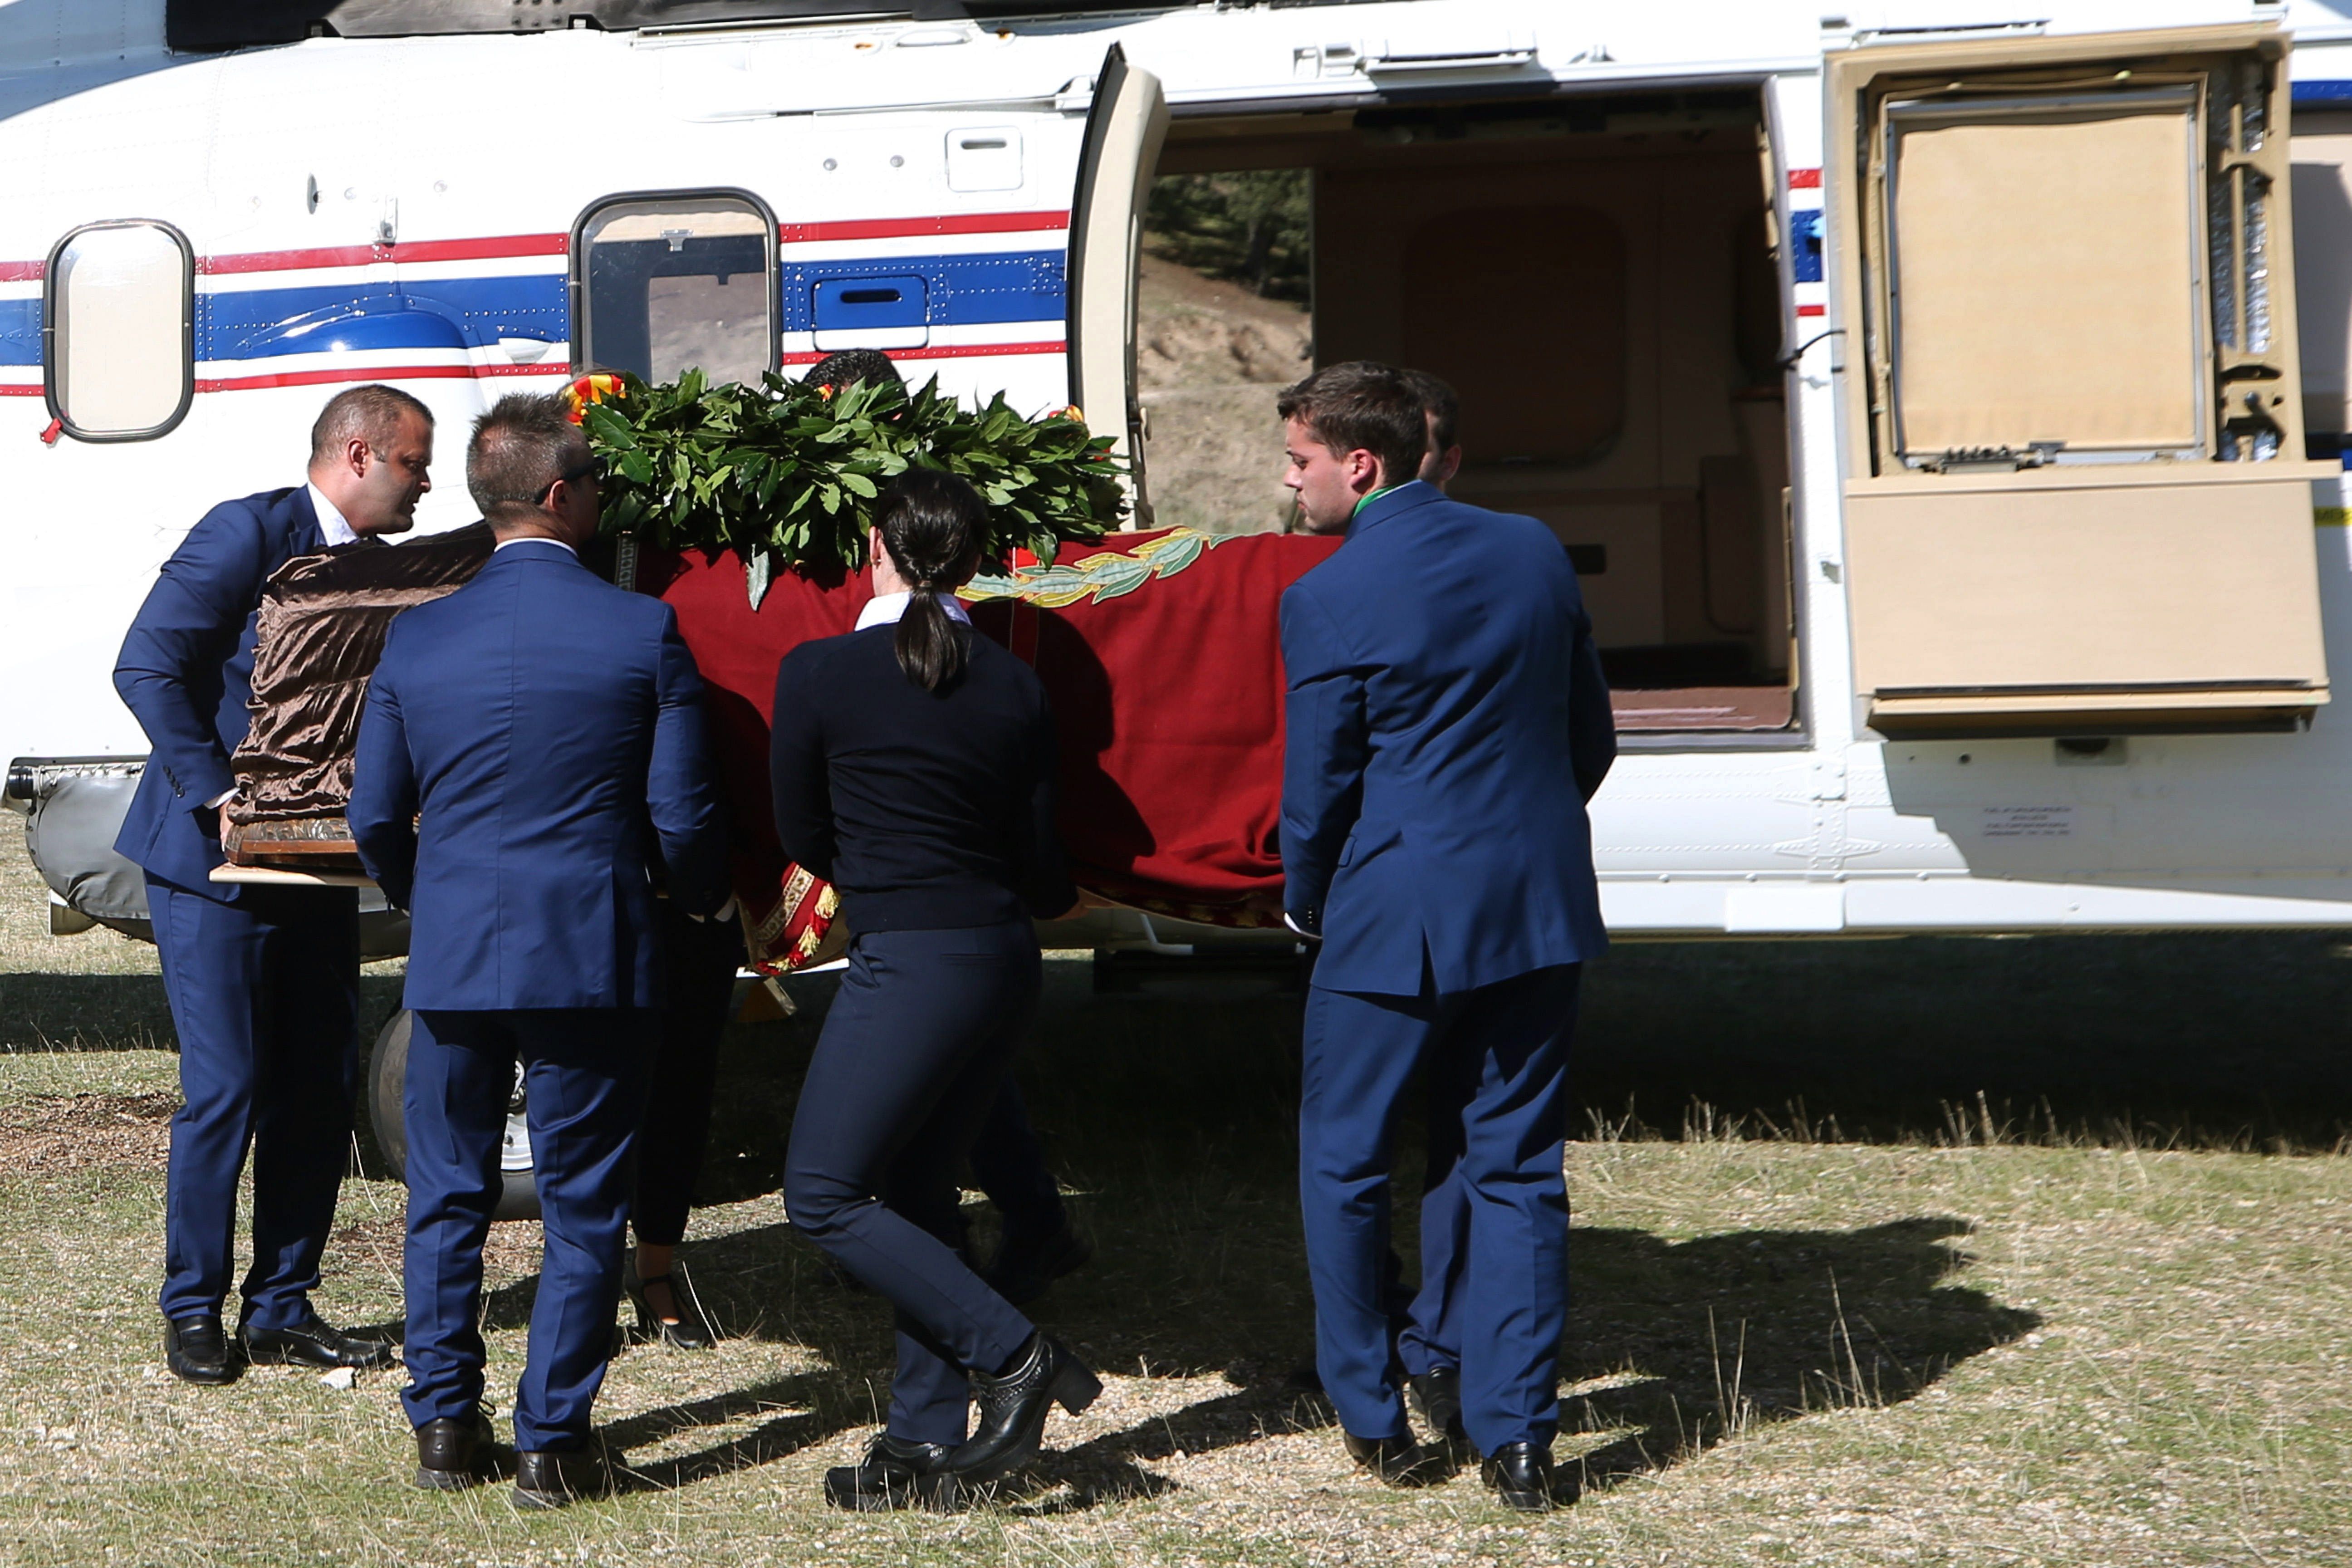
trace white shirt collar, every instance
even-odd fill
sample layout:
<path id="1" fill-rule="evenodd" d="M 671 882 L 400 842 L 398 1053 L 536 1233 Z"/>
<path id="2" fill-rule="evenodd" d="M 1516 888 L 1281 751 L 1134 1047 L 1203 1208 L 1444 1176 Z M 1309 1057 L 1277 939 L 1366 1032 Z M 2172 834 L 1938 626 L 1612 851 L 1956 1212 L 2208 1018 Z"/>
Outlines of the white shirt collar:
<path id="1" fill-rule="evenodd" d="M 306 486 L 326 547 L 333 548 L 355 542 L 359 537 L 340 510 L 313 482 Z"/>
<path id="2" fill-rule="evenodd" d="M 894 624 L 903 616 L 911 601 L 911 594 L 902 591 L 874 597 L 862 608 L 854 629 L 861 631 L 874 626 Z M 937 593 L 934 596 L 952 619 L 969 624 L 969 616 L 961 604 L 951 593 Z"/>
<path id="3" fill-rule="evenodd" d="M 494 553 L 514 545 L 531 543 L 550 544 L 564 550 L 578 559 L 577 550 L 563 541 L 545 536 L 525 536 L 499 542 L 494 547 Z"/>

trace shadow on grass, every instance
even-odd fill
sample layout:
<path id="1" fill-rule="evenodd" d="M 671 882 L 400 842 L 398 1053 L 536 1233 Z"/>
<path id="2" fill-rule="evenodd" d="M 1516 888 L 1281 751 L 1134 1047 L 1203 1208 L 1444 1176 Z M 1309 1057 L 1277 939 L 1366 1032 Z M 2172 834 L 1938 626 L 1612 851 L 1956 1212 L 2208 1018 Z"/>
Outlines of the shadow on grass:
<path id="1" fill-rule="evenodd" d="M 2040 1325 L 2039 1314 L 2002 1305 L 1980 1290 L 1947 1281 L 1970 1259 L 1956 1244 L 1972 1230 L 1963 1219 L 1923 1215 L 1853 1231 L 1743 1231 L 1674 1242 L 1637 1230 L 1578 1228 L 1571 1236 L 1572 1306 L 1561 1367 L 1570 1389 L 1561 1412 L 1563 1472 L 1572 1490 L 1592 1489 L 1680 1462 L 1759 1426 L 1827 1410 L 1892 1405 L 1915 1397 L 1964 1361 L 2020 1338 Z"/>
<path id="2" fill-rule="evenodd" d="M 1919 1394 L 1962 1362 L 2031 1331 L 2041 1320 L 1948 1279 L 1969 1260 L 1955 1246 L 1970 1229 L 1958 1218 L 1923 1216 L 1852 1231 L 1749 1230 L 1674 1242 L 1640 1230 L 1577 1228 L 1571 1241 L 1574 1300 L 1560 1353 L 1562 1500 L 1679 1464 L 1763 1426 L 1828 1410 L 1893 1405 Z M 1154 1466 L 1333 1425 L 1328 1403 L 1297 1380 L 1295 1360 L 1309 1346 L 1310 1321 L 1268 1356 L 1257 1298 L 1304 1276 L 1293 1228 L 1262 1239 L 1271 1278 L 1249 1269 L 1172 1300 L 1154 1254 L 1114 1247 L 1034 1310 L 1103 1370 L 1187 1378 L 1217 1373 L 1225 1391 L 1041 1458 L 1026 1499 L 1007 1500 L 1021 1511 L 1059 1514 L 1180 1489 Z M 730 1333 L 814 1350 L 825 1367 L 614 1422 L 602 1435 L 616 1449 L 673 1440 L 694 1428 L 758 1426 L 676 1458 L 629 1467 L 639 1485 L 674 1488 L 777 1459 L 879 1419 L 891 1353 L 886 1305 L 837 1282 L 787 1227 L 769 1225 L 694 1245 L 698 1292 L 713 1318 Z M 492 1321 L 520 1321 L 531 1281 L 499 1293 Z M 1227 1226 L 1241 1217 L 1227 1207 L 1212 1221 Z M 1175 1359 L 1154 1363 L 1144 1345 Z"/>

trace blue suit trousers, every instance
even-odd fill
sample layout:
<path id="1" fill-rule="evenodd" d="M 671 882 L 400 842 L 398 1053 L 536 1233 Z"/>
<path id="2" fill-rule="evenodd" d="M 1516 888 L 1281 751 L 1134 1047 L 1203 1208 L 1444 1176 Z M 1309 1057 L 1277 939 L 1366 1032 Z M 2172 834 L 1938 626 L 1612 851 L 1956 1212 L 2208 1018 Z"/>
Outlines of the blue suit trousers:
<path id="1" fill-rule="evenodd" d="M 545 1237 L 542 1264 L 514 1412 L 515 1444 L 525 1452 L 583 1447 L 612 1348 L 634 1174 L 633 1155 L 656 1026 L 650 1009 L 582 1008 L 495 1011 L 417 1011 L 413 1021 L 404 1088 L 408 1199 L 404 1272 L 406 1294 L 405 1360 L 413 1379 L 403 1398 L 412 1425 L 471 1415 L 483 1395 L 485 1349 L 478 1329 L 484 1244 L 501 1186 L 499 1150 L 520 1059 Z"/>
<path id="2" fill-rule="evenodd" d="M 180 1047 L 183 1105 L 172 1122 L 166 1197 L 165 1276 L 159 1303 L 166 1319 L 222 1311 L 230 1281 L 239 1182 L 248 1143 L 254 1159 L 253 1265 L 243 1282 L 244 1317 L 254 1328 L 282 1329 L 301 1322 L 320 1278 L 320 1264 L 350 1151 L 356 1079 L 359 942 L 356 896 L 352 890 L 249 888 L 233 903 L 149 877 L 148 902 Z"/>
<path id="3" fill-rule="evenodd" d="M 1459 1366 L 1466 1432 L 1484 1453 L 1519 1440 L 1549 1445 L 1558 1426 L 1556 1360 L 1566 1318 L 1568 1215 L 1562 1163 L 1567 1116 L 1566 1066 L 1582 966 L 1570 963 L 1449 995 L 1426 984 L 1420 996 L 1359 994 L 1310 985 L 1305 1018 L 1300 1183 L 1308 1262 L 1317 1309 L 1318 1372 L 1346 1430 L 1366 1439 L 1403 1435 L 1408 1429 L 1390 1345 L 1390 1170 L 1395 1114 L 1417 1070 L 1426 1068 L 1433 1156 L 1442 1162 L 1423 1201 L 1422 1283 L 1400 1351 L 1408 1372 Z"/>
<path id="4" fill-rule="evenodd" d="M 978 1278 L 964 1258 L 957 1176 L 1034 1014 L 1043 976 L 1033 929 L 1026 921 L 984 928 L 862 933 L 851 945 L 848 972 L 829 1013 L 802 1089 L 787 1158 L 785 1197 L 792 1223 L 896 1308 L 898 1363 L 887 1430 L 907 1440 L 956 1445 L 969 1434 L 969 1370 L 995 1371 L 1020 1351 L 1035 1331 L 1030 1321 Z"/>

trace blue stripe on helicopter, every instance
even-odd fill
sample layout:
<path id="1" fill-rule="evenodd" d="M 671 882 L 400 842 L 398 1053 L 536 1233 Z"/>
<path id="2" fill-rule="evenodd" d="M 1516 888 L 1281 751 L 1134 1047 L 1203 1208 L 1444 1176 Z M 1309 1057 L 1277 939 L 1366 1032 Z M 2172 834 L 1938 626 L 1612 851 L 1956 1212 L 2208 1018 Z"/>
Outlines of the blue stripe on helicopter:
<path id="1" fill-rule="evenodd" d="M 570 322 L 564 275 L 548 274 L 198 292 L 196 296 L 195 357 L 199 362 L 229 362 L 318 353 L 385 349 L 461 349 L 488 347 L 505 336 L 568 341 Z M 920 279 L 926 286 L 928 325 L 958 326 L 1059 320 L 1066 305 L 1063 252 L 1051 250 L 1004 254 L 866 257 L 830 261 L 786 261 L 780 270 L 780 331 L 812 331 L 818 288 L 866 279 Z M 41 300 L 0 300 L 0 366 L 40 364 Z"/>

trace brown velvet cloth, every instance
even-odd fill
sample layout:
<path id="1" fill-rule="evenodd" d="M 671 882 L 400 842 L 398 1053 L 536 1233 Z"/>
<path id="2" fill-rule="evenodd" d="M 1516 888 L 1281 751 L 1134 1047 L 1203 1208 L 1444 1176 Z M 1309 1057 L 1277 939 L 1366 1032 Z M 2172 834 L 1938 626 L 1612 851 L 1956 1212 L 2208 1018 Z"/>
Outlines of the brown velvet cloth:
<path id="1" fill-rule="evenodd" d="M 485 523 L 393 546 L 371 539 L 289 562 L 265 584 L 257 616 L 250 732 L 231 759 L 241 788 L 226 813 L 239 826 L 301 818 L 340 817 L 350 799 L 355 743 L 371 676 L 381 656 L 393 620 L 401 611 L 447 595 L 471 579 L 489 559 L 495 542 Z"/>

